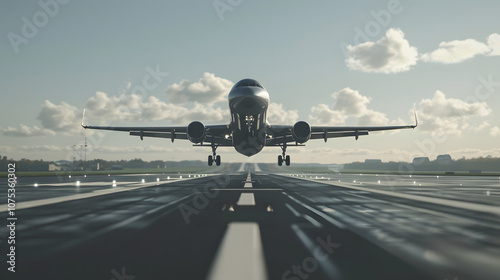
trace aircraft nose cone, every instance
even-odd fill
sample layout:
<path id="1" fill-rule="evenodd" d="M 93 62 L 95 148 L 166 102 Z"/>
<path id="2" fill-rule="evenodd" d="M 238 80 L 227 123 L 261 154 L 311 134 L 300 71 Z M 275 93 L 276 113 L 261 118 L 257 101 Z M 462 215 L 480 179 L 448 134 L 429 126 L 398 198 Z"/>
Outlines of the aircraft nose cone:
<path id="1" fill-rule="evenodd" d="M 229 95 L 229 99 L 230 107 L 241 115 L 253 115 L 258 114 L 268 105 L 269 99 L 267 92 L 263 90 L 250 88 L 238 88 L 231 91 Z"/>

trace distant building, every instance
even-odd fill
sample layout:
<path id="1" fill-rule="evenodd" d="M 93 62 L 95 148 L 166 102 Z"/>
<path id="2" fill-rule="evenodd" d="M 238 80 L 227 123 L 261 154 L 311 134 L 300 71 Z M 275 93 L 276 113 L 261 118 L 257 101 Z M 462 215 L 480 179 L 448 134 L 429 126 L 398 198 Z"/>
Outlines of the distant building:
<path id="1" fill-rule="evenodd" d="M 50 162 L 48 165 L 48 171 L 60 171 L 71 170 L 71 162 L 63 160 L 59 160 L 61 161 Z"/>
<path id="2" fill-rule="evenodd" d="M 415 157 L 412 162 L 413 165 L 420 165 L 425 164 L 430 162 L 429 158 L 427 157 Z"/>
<path id="3" fill-rule="evenodd" d="M 442 155 L 438 155 L 436 159 L 436 162 L 439 164 L 446 165 L 452 163 L 452 159 L 450 155 L 449 154 L 446 154 Z"/>
<path id="4" fill-rule="evenodd" d="M 57 163 L 49 163 L 48 166 L 48 171 L 58 171 L 62 170 L 61 166 L 56 164 Z"/>
<path id="5" fill-rule="evenodd" d="M 111 169 L 114 170 L 123 170 L 123 167 L 120 165 L 112 165 Z"/>
<path id="6" fill-rule="evenodd" d="M 382 160 L 380 159 L 365 159 L 365 163 L 370 164 L 378 164 L 382 163 Z"/>

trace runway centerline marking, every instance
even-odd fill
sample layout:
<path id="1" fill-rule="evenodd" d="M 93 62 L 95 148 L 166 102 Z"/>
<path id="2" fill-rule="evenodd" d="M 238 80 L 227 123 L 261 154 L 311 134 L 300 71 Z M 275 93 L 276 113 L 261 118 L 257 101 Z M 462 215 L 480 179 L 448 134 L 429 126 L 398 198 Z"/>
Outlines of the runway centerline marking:
<path id="1" fill-rule="evenodd" d="M 218 250 L 214 263 L 213 263 L 207 279 L 212 280 L 231 280 L 235 279 L 252 280 L 267 280 L 267 275 L 260 233 L 259 225 L 255 222 L 230 222 Z"/>
<path id="2" fill-rule="evenodd" d="M 253 189 L 245 188 L 213 188 L 209 190 L 216 191 L 245 191 L 250 192 L 269 191 L 283 191 L 283 189 L 279 188 L 271 188 L 261 189 L 257 189 L 251 188 Z"/>
<path id="3" fill-rule="evenodd" d="M 254 193 L 252 192 L 250 193 L 241 193 L 240 196 L 239 201 L 238 199 L 237 205 L 244 206 L 254 206 L 255 204 L 255 200 Z M 245 185 L 244 184 L 244 189 L 254 188 L 251 182 L 251 177 L 250 173 L 248 173 Z"/>
<path id="4" fill-rule="evenodd" d="M 242 206 L 253 206 L 255 205 L 255 201 L 254 194 L 252 193 L 242 193 L 240 196 L 239 201 L 238 199 L 237 205 Z"/>

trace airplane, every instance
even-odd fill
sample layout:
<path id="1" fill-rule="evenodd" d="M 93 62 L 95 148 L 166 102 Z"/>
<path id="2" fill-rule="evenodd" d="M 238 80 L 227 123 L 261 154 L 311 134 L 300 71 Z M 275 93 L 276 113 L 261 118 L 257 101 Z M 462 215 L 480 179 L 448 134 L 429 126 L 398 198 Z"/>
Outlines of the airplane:
<path id="1" fill-rule="evenodd" d="M 353 137 L 358 140 L 359 136 L 369 135 L 369 131 L 377 131 L 415 128 L 418 124 L 417 117 L 415 112 L 415 125 L 393 126 L 312 126 L 304 121 L 299 121 L 292 125 L 272 125 L 268 123 L 267 118 L 269 103 L 269 93 L 260 83 L 253 79 L 243 79 L 236 83 L 229 92 L 228 99 L 231 119 L 229 124 L 221 125 L 205 125 L 199 121 L 194 121 L 186 126 L 136 127 L 120 127 L 84 125 L 85 109 L 83 113 L 81 126 L 85 129 L 94 129 L 120 131 L 125 131 L 134 136 L 139 136 L 142 141 L 144 137 L 170 138 L 173 143 L 175 139 L 189 140 L 196 146 L 210 146 L 213 154 L 208 156 L 208 165 L 212 166 L 214 161 L 218 167 L 221 163 L 221 157 L 216 152 L 219 146 L 233 146 L 237 152 L 249 157 L 258 153 L 266 146 L 281 146 L 282 154 L 278 156 L 278 165 L 282 166 L 284 162 L 288 167 L 290 163 L 290 156 L 285 153 L 288 146 L 303 146 L 309 140 L 322 139 L 326 142 L 328 138 Z"/>

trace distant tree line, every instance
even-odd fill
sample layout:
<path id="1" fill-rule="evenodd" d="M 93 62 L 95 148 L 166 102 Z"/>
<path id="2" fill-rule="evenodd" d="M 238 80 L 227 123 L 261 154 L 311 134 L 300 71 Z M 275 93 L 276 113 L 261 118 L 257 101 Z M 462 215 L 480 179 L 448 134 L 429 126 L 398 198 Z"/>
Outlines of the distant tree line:
<path id="1" fill-rule="evenodd" d="M 7 164 L 11 163 L 15 163 L 16 165 L 16 171 L 38 171 L 47 170 L 48 166 L 48 162 L 41 160 L 33 160 L 25 159 L 17 160 L 9 159 L 5 156 L 0 156 L 0 164 L 6 169 Z"/>
<path id="2" fill-rule="evenodd" d="M 98 159 L 90 160 L 86 162 L 80 161 L 71 162 L 67 161 L 63 162 L 64 168 L 65 170 L 72 169 L 80 169 L 84 166 L 86 170 L 96 170 L 99 164 L 99 170 L 108 170 L 113 168 L 113 166 L 119 166 L 124 169 L 135 168 L 169 168 L 175 166 L 176 168 L 200 166 L 201 165 L 205 166 L 205 163 L 200 161 L 182 161 L 178 162 L 157 160 L 151 161 L 145 161 L 139 158 L 135 158 L 130 160 L 117 160 L 113 161 Z M 49 164 L 55 164 L 51 161 L 23 159 L 17 160 L 9 159 L 5 156 L 0 156 L 0 164 L 6 168 L 8 163 L 16 163 L 16 171 L 49 171 Z M 61 165 L 61 162 L 57 163 Z"/>
<path id="3" fill-rule="evenodd" d="M 500 158 L 484 157 L 479 157 L 479 158 L 451 160 L 446 162 L 436 160 L 424 162 L 415 162 L 411 163 L 390 161 L 391 162 L 376 162 L 372 161 L 360 162 L 356 162 L 344 164 L 343 170 L 369 170 L 392 171 L 410 171 L 407 169 L 412 169 L 415 171 L 470 171 L 474 172 L 485 171 L 500 171 Z"/>
<path id="4" fill-rule="evenodd" d="M 130 160 L 122 160 L 110 161 L 101 159 L 97 159 L 91 160 L 86 163 L 87 169 L 96 169 L 98 163 L 99 165 L 99 169 L 110 169 L 114 166 L 119 166 L 125 169 L 134 168 L 167 168 L 175 165 L 175 167 L 189 167 L 198 166 L 205 163 L 198 160 L 194 161 L 181 161 L 177 162 L 169 161 L 156 160 L 150 161 L 145 161 L 139 158 L 135 158 Z"/>

